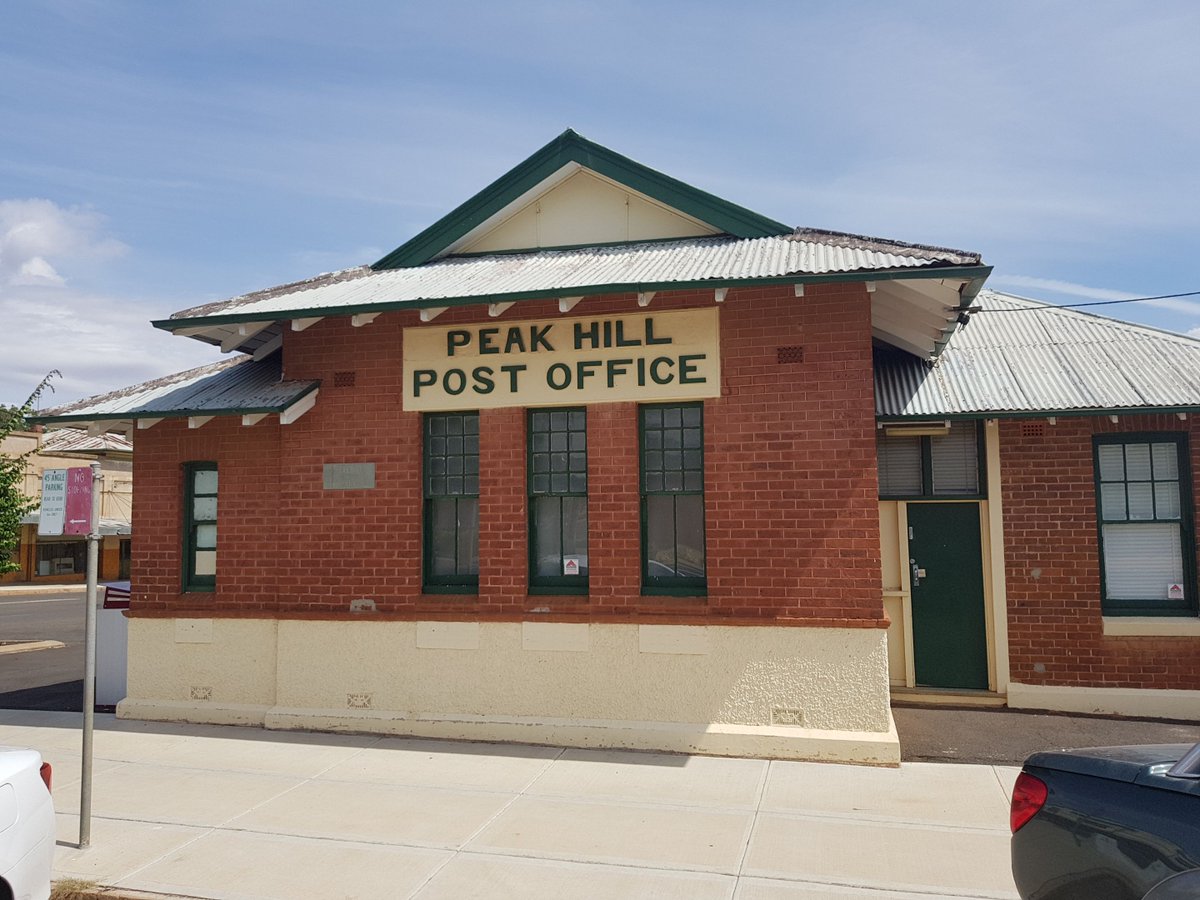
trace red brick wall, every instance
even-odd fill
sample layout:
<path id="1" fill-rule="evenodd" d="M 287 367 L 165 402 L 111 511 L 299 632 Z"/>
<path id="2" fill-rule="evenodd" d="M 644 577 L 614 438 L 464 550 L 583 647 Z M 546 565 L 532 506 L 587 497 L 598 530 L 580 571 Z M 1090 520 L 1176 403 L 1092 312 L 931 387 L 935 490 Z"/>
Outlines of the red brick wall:
<path id="1" fill-rule="evenodd" d="M 477 598 L 421 594 L 421 416 L 402 411 L 401 329 L 418 325 L 417 313 L 385 313 L 368 326 L 353 329 L 347 317 L 329 317 L 304 331 L 285 334 L 285 378 L 322 380 L 317 406 L 291 426 L 279 426 L 275 417 L 245 429 L 238 420 L 214 420 L 196 431 L 169 420 L 138 434 L 134 533 L 135 614 L 207 612 L 230 615 L 341 616 L 355 597 L 375 600 L 380 616 L 518 619 L 533 616 L 606 621 L 667 620 L 879 625 L 882 621 L 869 299 L 862 283 L 812 287 L 799 299 L 789 286 L 731 291 L 721 309 L 722 397 L 705 401 L 708 598 L 666 598 L 641 596 L 637 405 L 632 403 L 599 404 L 588 407 L 590 595 L 586 597 L 528 596 L 524 409 L 485 410 L 481 414 L 480 588 Z M 217 593 L 179 594 L 181 466 L 189 460 L 216 460 L 221 471 Z M 374 490 L 326 491 L 322 485 L 324 463 L 375 462 Z M 585 298 L 571 316 L 629 311 L 632 296 Z M 654 310 L 712 305 L 712 291 L 656 295 Z M 506 315 L 513 320 L 558 316 L 554 301 L 524 303 Z M 482 305 L 449 310 L 437 324 L 478 321 L 486 316 Z M 803 347 L 803 360 L 779 364 L 778 347 Z M 335 387 L 335 373 L 354 373 L 352 387 Z"/>
<path id="2" fill-rule="evenodd" d="M 1200 439 L 1194 418 L 1182 423 L 1174 415 L 1121 417 L 1115 425 L 1107 417 L 1059 418 L 1054 426 L 1043 420 L 1002 421 L 1000 438 L 1006 550 L 1011 679 L 1022 684 L 1200 689 L 1200 638 L 1104 637 L 1102 629 L 1100 567 L 1093 467 L 1092 435 L 1102 432 L 1189 431 L 1193 475 L 1200 473 Z M 1031 427 L 1041 431 L 1040 437 L 1024 433 Z"/>

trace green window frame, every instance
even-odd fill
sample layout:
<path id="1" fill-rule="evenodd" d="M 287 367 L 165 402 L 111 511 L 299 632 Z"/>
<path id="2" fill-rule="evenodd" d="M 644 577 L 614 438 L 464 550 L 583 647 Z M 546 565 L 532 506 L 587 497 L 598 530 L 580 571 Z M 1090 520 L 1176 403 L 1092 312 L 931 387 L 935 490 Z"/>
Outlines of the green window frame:
<path id="1" fill-rule="evenodd" d="M 212 592 L 216 586 L 218 507 L 218 468 L 216 462 L 193 462 L 185 464 L 183 576 L 183 591 L 188 592 Z"/>
<path id="2" fill-rule="evenodd" d="M 643 405 L 639 407 L 642 590 L 644 594 L 703 596 L 707 594 L 704 499 L 703 403 Z"/>
<path id="3" fill-rule="evenodd" d="M 479 571 L 479 413 L 473 412 L 429 413 L 423 417 L 423 474 L 424 520 L 423 588 L 426 593 L 474 593 L 478 591 Z"/>
<path id="4" fill-rule="evenodd" d="M 1096 435 L 1093 440 L 1095 493 L 1100 563 L 1102 613 L 1111 616 L 1167 616 L 1196 615 L 1196 562 L 1193 515 L 1194 502 L 1187 435 L 1178 431 Z M 1180 585 L 1183 596 L 1172 596 L 1171 585 Z"/>
<path id="5" fill-rule="evenodd" d="M 587 424 L 586 407 L 529 410 L 527 417 L 530 581 L 530 594 L 562 593 L 567 594 L 585 594 L 588 590 L 588 527 Z M 567 575 L 568 564 L 573 561 L 579 571 Z"/>
<path id="6" fill-rule="evenodd" d="M 946 436 L 917 436 L 887 435 L 885 425 L 877 435 L 877 459 L 880 500 L 916 500 L 945 499 L 986 500 L 986 448 L 983 421 L 953 421 Z"/>

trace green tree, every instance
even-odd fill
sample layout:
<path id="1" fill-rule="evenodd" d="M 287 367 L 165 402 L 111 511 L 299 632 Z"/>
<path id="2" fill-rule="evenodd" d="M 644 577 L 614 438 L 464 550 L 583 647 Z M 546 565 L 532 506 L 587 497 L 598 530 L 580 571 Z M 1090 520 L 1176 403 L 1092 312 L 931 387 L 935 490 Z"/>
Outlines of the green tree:
<path id="1" fill-rule="evenodd" d="M 19 544 L 21 520 L 36 504 L 33 499 L 25 496 L 22 490 L 27 467 L 27 460 L 36 450 L 31 450 L 25 453 L 11 456 L 0 452 L 0 574 L 17 570 L 19 566 L 12 558 Z M 33 412 L 39 398 L 47 389 L 52 391 L 51 380 L 62 375 L 56 370 L 52 370 L 37 386 L 21 407 L 0 406 L 0 441 L 26 426 L 26 416 Z"/>

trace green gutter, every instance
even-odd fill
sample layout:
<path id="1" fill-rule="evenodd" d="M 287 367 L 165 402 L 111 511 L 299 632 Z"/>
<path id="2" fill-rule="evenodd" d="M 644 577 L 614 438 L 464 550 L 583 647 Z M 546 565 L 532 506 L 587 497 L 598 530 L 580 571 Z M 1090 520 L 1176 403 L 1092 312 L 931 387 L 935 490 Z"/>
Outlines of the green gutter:
<path id="1" fill-rule="evenodd" d="M 722 287 L 825 284 L 900 280 L 957 278 L 981 285 L 992 270 L 991 266 L 949 266 L 879 271 L 732 279 L 711 278 L 691 281 L 633 282 L 559 287 L 543 290 L 403 301 L 378 302 L 342 306 L 288 309 L 241 313 L 231 313 L 192 318 L 175 318 L 151 321 L 154 327 L 169 331 L 185 328 L 287 319 L 347 316 L 359 313 L 407 310 L 561 298 L 570 296 L 693 290 L 711 290 Z M 974 293 L 967 297 L 965 290 L 959 306 L 969 305 Z"/>

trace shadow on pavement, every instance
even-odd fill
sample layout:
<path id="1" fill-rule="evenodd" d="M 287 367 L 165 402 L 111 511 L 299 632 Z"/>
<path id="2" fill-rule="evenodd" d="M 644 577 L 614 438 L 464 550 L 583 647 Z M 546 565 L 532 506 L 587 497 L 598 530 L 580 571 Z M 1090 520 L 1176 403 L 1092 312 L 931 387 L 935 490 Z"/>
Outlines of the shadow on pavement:
<path id="1" fill-rule="evenodd" d="M 22 689 L 0 693 L 0 709 L 14 709 L 80 712 L 82 708 L 82 679 Z"/>

